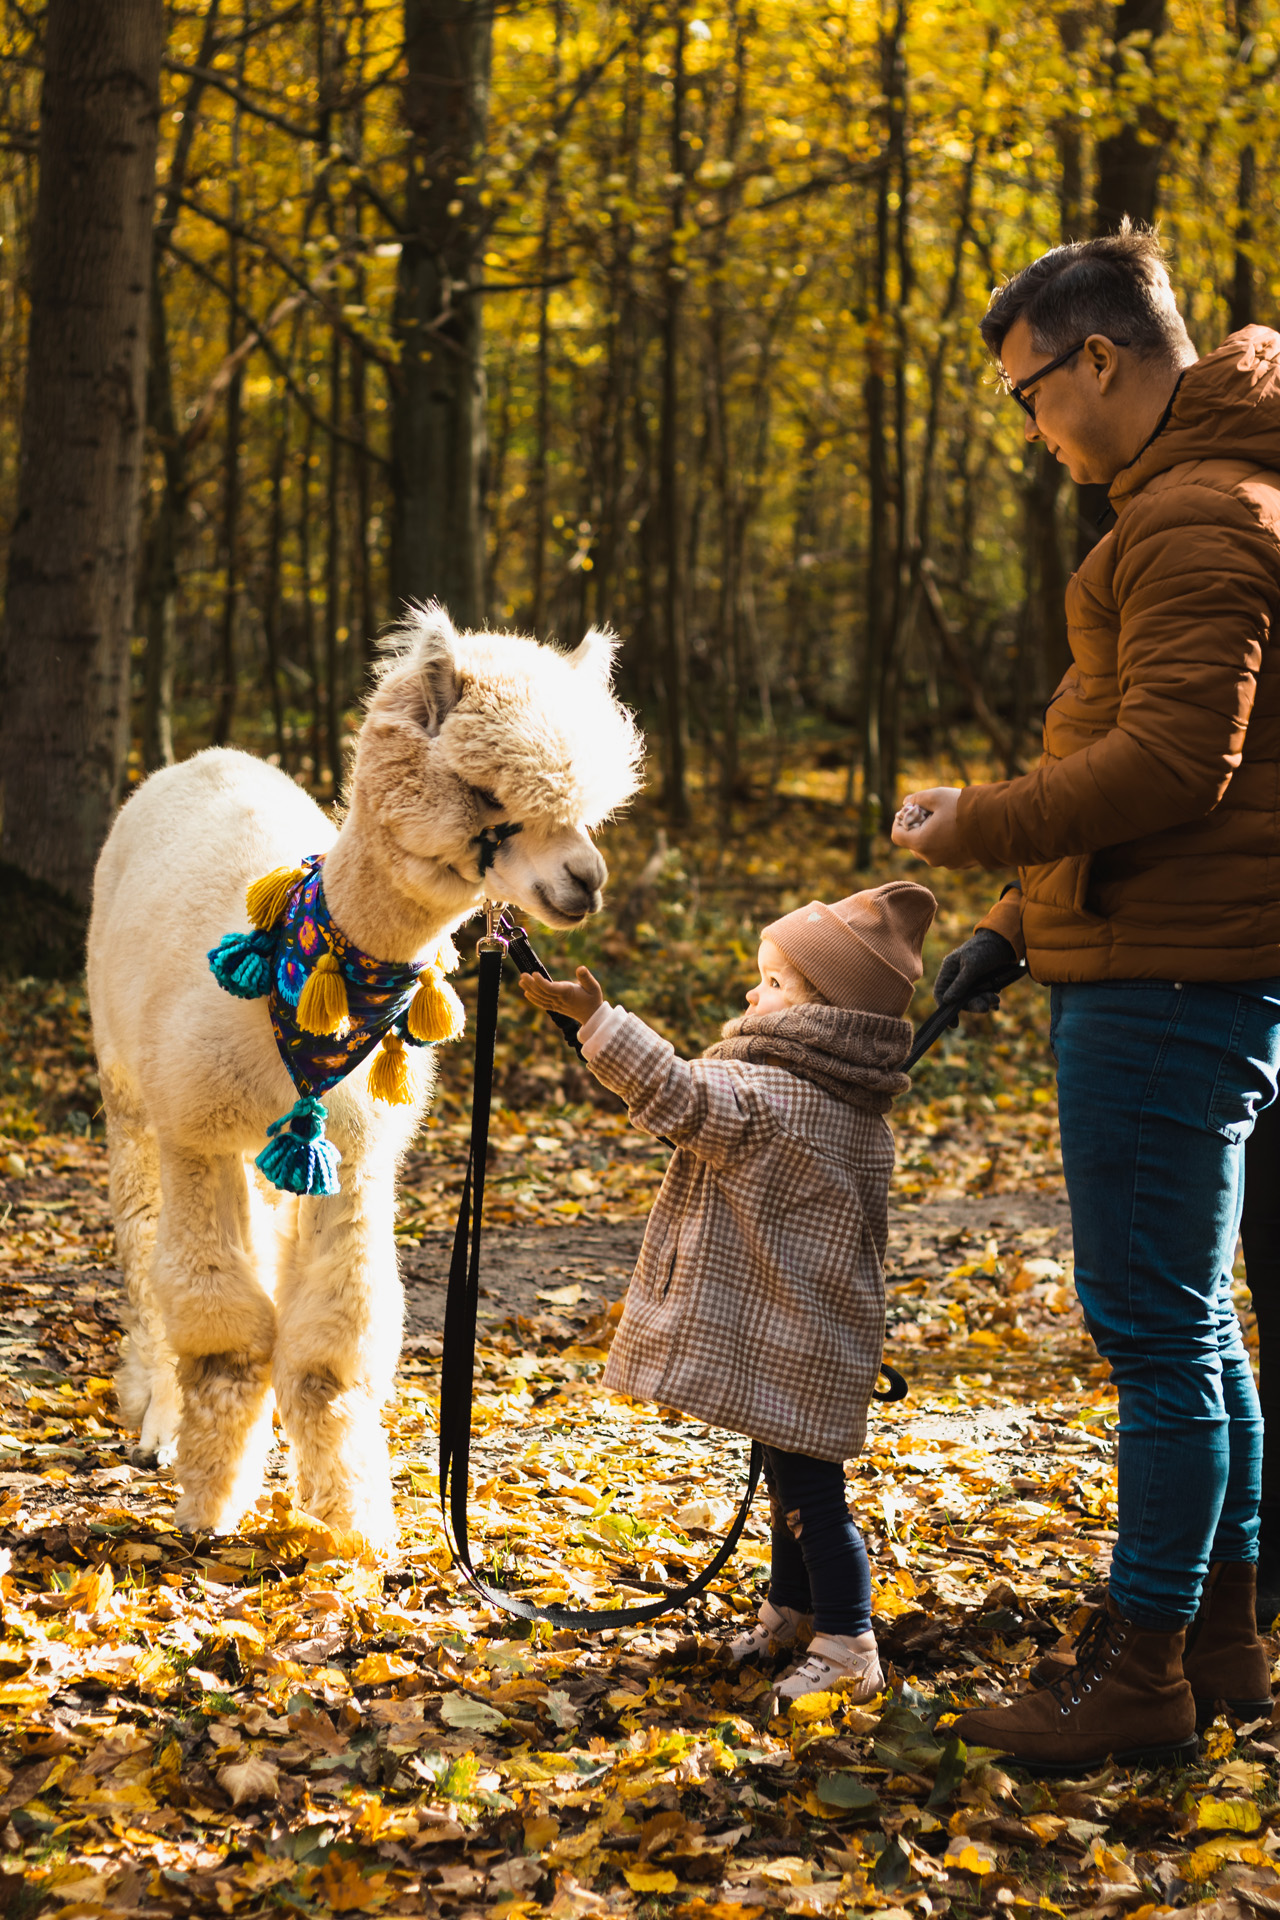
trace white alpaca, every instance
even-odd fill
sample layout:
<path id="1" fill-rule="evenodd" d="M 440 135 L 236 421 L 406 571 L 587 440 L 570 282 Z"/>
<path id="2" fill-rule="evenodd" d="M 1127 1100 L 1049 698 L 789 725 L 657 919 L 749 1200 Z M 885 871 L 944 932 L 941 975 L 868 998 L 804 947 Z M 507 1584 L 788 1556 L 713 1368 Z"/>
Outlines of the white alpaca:
<path id="1" fill-rule="evenodd" d="M 552 926 L 571 927 L 599 908 L 607 869 L 587 834 L 636 788 L 640 737 L 610 691 L 611 639 L 595 631 L 569 656 L 510 634 L 457 634 L 439 608 L 412 613 L 368 707 L 340 831 L 284 773 L 240 752 L 213 749 L 151 777 L 120 813 L 98 864 L 88 952 L 89 989 L 109 1139 L 111 1200 L 133 1323 L 118 1389 L 125 1417 L 141 1428 L 140 1451 L 176 1461 L 180 1524 L 191 1530 L 230 1529 L 258 1493 L 271 1430 L 271 1388 L 290 1442 L 299 1501 L 331 1526 L 385 1545 L 394 1537 L 388 1456 L 380 1417 L 398 1361 L 403 1307 L 394 1246 L 395 1175 L 433 1088 L 431 1049 L 411 1052 L 412 1103 L 391 1107 L 370 1098 L 367 1060 L 326 1097 L 327 1132 L 342 1154 L 339 1194 L 298 1200 L 275 1193 L 251 1164 L 295 1093 L 275 1045 L 265 1000 L 235 1000 L 214 981 L 206 955 L 226 932 L 246 929 L 246 885 L 275 868 L 324 852 L 323 893 L 335 925 L 366 955 L 403 964 L 427 953 L 486 898 L 508 901 Z M 520 823 L 482 877 L 480 831 L 499 823 Z"/>

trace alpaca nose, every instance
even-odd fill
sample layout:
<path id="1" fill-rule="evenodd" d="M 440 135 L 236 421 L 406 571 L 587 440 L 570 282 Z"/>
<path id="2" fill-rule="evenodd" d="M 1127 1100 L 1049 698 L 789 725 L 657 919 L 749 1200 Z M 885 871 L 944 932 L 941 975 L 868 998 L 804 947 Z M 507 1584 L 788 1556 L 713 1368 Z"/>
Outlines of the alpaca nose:
<path id="1" fill-rule="evenodd" d="M 577 856 L 573 864 L 566 863 L 564 871 L 566 880 L 579 897 L 583 914 L 598 912 L 602 903 L 601 891 L 607 878 L 607 868 L 603 859 L 594 848 Z"/>

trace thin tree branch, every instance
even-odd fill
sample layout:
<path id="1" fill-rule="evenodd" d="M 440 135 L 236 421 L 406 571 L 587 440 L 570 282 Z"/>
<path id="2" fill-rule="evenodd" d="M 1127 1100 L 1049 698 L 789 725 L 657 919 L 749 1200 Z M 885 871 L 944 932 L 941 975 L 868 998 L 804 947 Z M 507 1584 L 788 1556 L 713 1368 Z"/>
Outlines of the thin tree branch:
<path id="1" fill-rule="evenodd" d="M 867 162 L 851 164 L 846 168 L 828 175 L 817 175 L 783 192 L 762 199 L 749 206 L 741 205 L 714 218 L 698 223 L 700 232 L 708 233 L 724 226 L 740 215 L 769 209 L 826 189 L 855 183 L 878 174 L 885 163 L 881 157 Z"/>
<path id="2" fill-rule="evenodd" d="M 921 564 L 919 577 L 925 603 L 930 613 L 944 652 L 954 674 L 969 696 L 975 718 L 988 734 L 998 753 L 1016 772 L 1020 771 L 1015 760 L 1016 744 L 1012 732 L 992 710 L 966 652 L 945 611 L 931 565 L 927 560 Z"/>
<path id="3" fill-rule="evenodd" d="M 375 462 L 385 470 L 390 468 L 390 461 L 373 446 L 333 426 L 315 406 L 306 390 L 298 384 L 286 364 L 266 337 L 260 337 L 256 344 L 305 415 L 327 434 Z M 259 330 L 259 322 L 239 301 L 231 302 L 228 287 L 211 269 L 175 242 L 170 241 L 168 251 L 215 290 L 252 329 Z"/>
<path id="4" fill-rule="evenodd" d="M 197 406 L 195 413 L 182 437 L 184 449 L 189 453 L 199 444 L 211 426 L 218 402 L 255 349 L 265 343 L 267 335 L 304 304 L 309 296 L 304 292 L 295 292 L 281 300 L 268 316 L 249 331 L 221 364 Z"/>
<path id="5" fill-rule="evenodd" d="M 309 127 L 291 120 L 256 101 L 248 91 L 218 69 L 189 64 L 166 57 L 161 62 L 163 70 L 184 76 L 204 86 L 210 86 L 226 95 L 255 117 L 285 133 L 295 140 L 315 142 L 320 138 L 318 127 Z"/>
<path id="6" fill-rule="evenodd" d="M 332 327 L 354 344 L 389 375 L 394 374 L 395 362 L 364 334 L 349 325 L 340 311 L 326 296 L 324 290 L 311 281 L 269 242 L 259 234 L 209 207 L 187 192 L 182 195 L 182 206 L 221 230 L 260 250 L 283 276 L 317 302 Z M 334 256 L 335 260 L 346 257 L 345 251 Z M 176 250 L 170 242 L 170 252 Z"/>

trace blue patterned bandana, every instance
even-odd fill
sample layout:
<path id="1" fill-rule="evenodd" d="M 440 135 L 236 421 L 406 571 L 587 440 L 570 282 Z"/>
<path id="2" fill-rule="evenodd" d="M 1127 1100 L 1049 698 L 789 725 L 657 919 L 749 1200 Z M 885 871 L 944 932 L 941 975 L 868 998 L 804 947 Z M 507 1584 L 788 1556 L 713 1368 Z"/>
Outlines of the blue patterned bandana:
<path id="1" fill-rule="evenodd" d="M 323 855 L 304 857 L 308 876 L 290 897 L 282 923 L 271 931 L 276 939 L 268 1004 L 273 1033 L 282 1060 L 299 1094 L 319 1097 L 334 1087 L 368 1056 L 390 1030 L 413 1045 L 403 1018 L 418 986 L 421 961 L 411 965 L 373 960 L 358 950 L 332 921 L 325 899 L 322 881 Z M 329 951 L 336 957 L 347 991 L 348 1025 L 342 1034 L 319 1036 L 299 1029 L 295 1016 L 300 996 L 318 961 Z"/>
<path id="2" fill-rule="evenodd" d="M 410 965 L 374 960 L 357 949 L 331 919 L 322 885 L 323 854 L 303 858 L 303 876 L 289 892 L 282 916 L 272 925 L 247 934 L 227 934 L 207 958 L 218 984 L 239 999 L 265 998 L 279 1055 L 300 1097 L 292 1110 L 269 1127 L 270 1142 L 254 1163 L 275 1186 L 298 1195 L 328 1195 L 338 1192 L 339 1151 L 325 1138 L 325 1111 L 321 1098 L 363 1061 L 389 1033 L 408 1045 L 428 1044 L 410 1034 L 406 1016 L 420 984 L 421 961 Z M 333 956 L 345 990 L 347 1014 L 336 1033 L 317 1035 L 298 1026 L 297 1012 L 302 993 L 327 954 Z"/>

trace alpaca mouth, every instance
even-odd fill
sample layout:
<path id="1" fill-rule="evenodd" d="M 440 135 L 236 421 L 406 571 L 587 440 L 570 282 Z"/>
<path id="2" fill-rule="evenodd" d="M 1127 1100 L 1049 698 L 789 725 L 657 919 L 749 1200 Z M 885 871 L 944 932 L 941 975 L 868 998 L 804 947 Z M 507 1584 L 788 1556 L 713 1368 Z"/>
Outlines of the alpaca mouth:
<path id="1" fill-rule="evenodd" d="M 603 902 L 602 895 L 599 890 L 593 890 L 584 905 L 576 912 L 557 903 L 543 884 L 536 884 L 534 890 L 536 897 L 548 917 L 548 924 L 564 927 L 576 927 L 601 909 Z"/>

